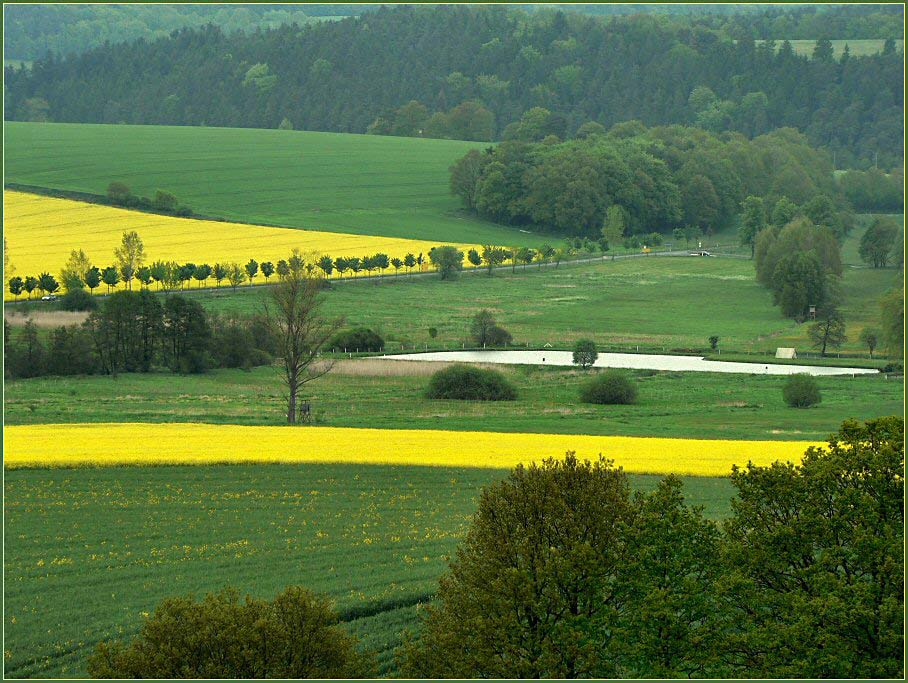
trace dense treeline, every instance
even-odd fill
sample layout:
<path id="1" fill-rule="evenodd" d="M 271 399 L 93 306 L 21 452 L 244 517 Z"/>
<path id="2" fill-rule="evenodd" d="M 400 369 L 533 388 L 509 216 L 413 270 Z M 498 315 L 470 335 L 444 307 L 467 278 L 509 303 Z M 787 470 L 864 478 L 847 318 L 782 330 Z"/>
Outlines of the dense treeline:
<path id="1" fill-rule="evenodd" d="M 883 417 L 863 423 L 847 420 L 826 448 L 809 447 L 800 465 L 777 462 L 767 467 L 734 468 L 731 480 L 736 490 L 730 517 L 720 525 L 704 517 L 702 509 L 686 505 L 680 479 L 668 476 L 652 492 L 631 494 L 627 475 L 608 461 L 581 462 L 572 456 L 515 469 L 507 479 L 483 489 L 471 526 L 440 582 L 436 600 L 422 612 L 420 635 L 407 640 L 400 653 L 401 675 L 407 678 L 821 678 L 902 677 L 904 668 L 903 505 L 904 423 L 900 417 Z"/>
<path id="2" fill-rule="evenodd" d="M 414 7 L 400 6 L 338 21 L 229 35 L 216 26 L 180 30 L 168 38 L 100 47 L 78 56 L 37 60 L 30 69 L 7 69 L 7 119 L 231 126 L 276 128 L 284 122 L 296 129 L 364 132 L 379 117 L 387 118 L 412 99 L 432 113 L 447 113 L 464 102 L 477 101 L 494 116 L 492 139 L 536 105 L 563 115 L 567 137 L 589 120 L 606 126 L 636 118 L 648 125 L 691 123 L 716 131 L 733 130 L 753 137 L 780 127 L 798 127 L 812 143 L 837 151 L 837 165 L 870 166 L 875 160 L 886 169 L 900 164 L 902 157 L 902 58 L 891 46 L 878 56 L 833 58 L 831 46 L 822 41 L 813 59 L 796 55 L 789 44 L 756 44 L 751 37 L 730 37 L 726 30 L 709 27 L 718 17 L 626 16 L 606 21 L 572 13 L 542 12 L 531 15 L 503 7 Z"/>
<path id="3" fill-rule="evenodd" d="M 531 225 L 567 236 L 603 237 L 616 245 L 626 235 L 696 227 L 708 233 L 734 224 L 745 197 L 754 194 L 773 206 L 783 197 L 799 206 L 815 200 L 823 203 L 826 212 L 820 218 L 840 236 L 848 232 L 852 219 L 834 183 L 829 155 L 811 148 L 803 135 L 786 128 L 748 140 L 742 135 L 719 136 L 694 128 L 675 126 L 647 129 L 636 121 L 615 125 L 608 133 L 596 132 L 564 143 L 549 135 L 548 118 L 534 110 L 523 117 L 512 133 L 517 138 L 481 152 L 473 150 L 452 165 L 451 186 L 467 207 L 487 218 L 516 225 Z"/>
<path id="4" fill-rule="evenodd" d="M 841 188 L 845 196 L 856 210 L 870 212 L 882 212 L 897 213 L 903 211 L 904 199 L 904 179 L 901 169 L 893 169 L 892 173 L 886 174 L 878 169 L 870 169 L 866 171 L 850 170 L 841 175 L 838 179 Z"/>
<path id="5" fill-rule="evenodd" d="M 196 302 L 176 294 L 162 298 L 147 290 L 114 292 L 81 326 L 63 326 L 53 329 L 45 340 L 31 320 L 14 336 L 7 322 L 4 336 L 5 376 L 9 379 L 35 377 L 45 375 L 117 374 L 124 372 L 148 372 L 161 367 L 182 373 L 197 373 L 216 368 L 247 368 L 271 363 L 278 347 L 274 332 L 261 315 L 243 319 L 211 316 Z"/>

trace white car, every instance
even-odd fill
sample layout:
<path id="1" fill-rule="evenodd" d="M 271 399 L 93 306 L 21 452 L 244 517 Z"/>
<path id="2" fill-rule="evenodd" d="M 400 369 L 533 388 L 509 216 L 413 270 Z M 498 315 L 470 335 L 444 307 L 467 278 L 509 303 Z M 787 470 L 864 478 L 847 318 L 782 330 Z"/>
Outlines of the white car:
<path id="1" fill-rule="evenodd" d="M 58 297 L 54 294 L 48 294 L 41 297 L 41 301 L 56 301 Z"/>
<path id="2" fill-rule="evenodd" d="M 712 256 L 710 252 L 703 250 L 699 251 L 698 251 L 690 253 L 690 256 L 705 256 L 707 257 Z"/>

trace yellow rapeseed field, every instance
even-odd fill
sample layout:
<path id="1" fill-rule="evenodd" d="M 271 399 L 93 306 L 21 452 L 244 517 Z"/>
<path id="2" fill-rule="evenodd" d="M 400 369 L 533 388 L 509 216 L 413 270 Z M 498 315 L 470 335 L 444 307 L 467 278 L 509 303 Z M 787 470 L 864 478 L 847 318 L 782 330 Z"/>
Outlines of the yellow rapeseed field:
<path id="1" fill-rule="evenodd" d="M 200 263 L 233 262 L 243 265 L 252 258 L 259 262 L 285 260 L 296 247 L 304 255 L 327 255 L 333 257 L 361 257 L 381 253 L 402 259 L 408 253 L 427 255 L 436 242 L 325 232 L 173 217 L 11 191 L 4 191 L 4 229 L 11 262 L 18 276 L 37 275 L 45 271 L 57 277 L 73 249 L 83 249 L 96 266 L 103 268 L 115 263 L 114 250 L 120 243 L 124 231 L 136 230 L 144 243 L 147 265 L 156 260 Z M 478 245 L 455 244 L 465 252 Z M 102 284 L 95 293 L 107 292 L 107 286 Z M 262 275 L 258 274 L 255 282 L 264 282 Z M 13 298 L 4 286 L 6 299 Z"/>
<path id="2" fill-rule="evenodd" d="M 422 430 L 389 430 L 353 428 L 219 425 L 192 423 L 105 423 L 11 426 L 4 429 L 6 467 L 37 466 L 195 464 L 253 462 L 270 463 L 342 463 L 504 468 L 574 451 L 582 458 L 593 459 L 601 453 L 629 472 L 705 476 L 728 475 L 733 464 L 746 465 L 749 461 L 765 466 L 778 459 L 799 462 L 810 442 L 697 440 L 684 439 Z"/>

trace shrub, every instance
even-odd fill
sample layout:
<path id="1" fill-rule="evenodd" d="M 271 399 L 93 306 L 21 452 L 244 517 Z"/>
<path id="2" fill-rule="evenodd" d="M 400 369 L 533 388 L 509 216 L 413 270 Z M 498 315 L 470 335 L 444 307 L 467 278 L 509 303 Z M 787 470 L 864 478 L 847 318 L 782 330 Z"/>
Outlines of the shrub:
<path id="1" fill-rule="evenodd" d="M 427 394 L 429 399 L 483 400 L 487 401 L 510 400 L 515 400 L 517 396 L 515 388 L 506 380 L 502 374 L 494 370 L 490 370 L 461 365 L 455 365 L 436 372 L 431 378 Z"/>
<path id="2" fill-rule="evenodd" d="M 598 353 L 596 345 L 594 341 L 587 339 L 581 339 L 575 343 L 573 351 L 573 364 L 578 365 L 584 368 L 588 368 L 595 364 L 598 357 Z"/>
<path id="3" fill-rule="evenodd" d="M 806 408 L 821 402 L 821 396 L 820 391 L 815 379 L 811 376 L 806 374 L 796 374 L 789 377 L 783 388 L 783 397 L 787 405 L 798 408 Z"/>
<path id="4" fill-rule="evenodd" d="M 82 288 L 75 288 L 68 291 L 60 300 L 58 305 L 61 310 L 72 311 L 91 311 L 97 309 L 97 302 L 93 296 Z"/>
<path id="5" fill-rule="evenodd" d="M 127 204 L 131 197 L 132 197 L 130 188 L 124 183 L 117 181 L 113 181 L 108 185 L 107 192 L 108 198 L 114 203 L 122 205 Z"/>
<path id="6" fill-rule="evenodd" d="M 290 587 L 270 601 L 247 597 L 242 602 L 236 589 L 225 589 L 197 603 L 192 596 L 165 599 L 145 621 L 137 637 L 128 644 L 117 641 L 99 643 L 87 666 L 89 674 L 96 678 L 342 678 L 369 677 L 375 671 L 372 655 L 357 653 L 355 639 L 337 625 L 337 618 L 325 600 L 300 587 Z"/>
<path id="7" fill-rule="evenodd" d="M 633 382 L 625 373 L 615 370 L 610 370 L 595 377 L 581 389 L 581 401 L 589 403 L 612 405 L 619 404 L 634 404 L 637 399 L 637 391 L 636 386 Z"/>
<path id="8" fill-rule="evenodd" d="M 381 351 L 384 347 L 384 341 L 382 337 L 368 328 L 356 328 L 348 330 L 344 330 L 335 335 L 329 343 L 328 348 L 335 351 L 342 351 L 345 349 L 349 351 Z"/>

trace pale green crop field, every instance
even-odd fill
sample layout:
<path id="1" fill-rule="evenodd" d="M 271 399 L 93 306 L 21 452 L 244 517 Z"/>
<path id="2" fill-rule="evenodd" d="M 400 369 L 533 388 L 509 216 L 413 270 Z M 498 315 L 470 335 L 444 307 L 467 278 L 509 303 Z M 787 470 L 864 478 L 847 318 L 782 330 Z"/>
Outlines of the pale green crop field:
<path id="1" fill-rule="evenodd" d="M 460 200 L 449 191 L 449 167 L 469 150 L 483 144 L 460 141 L 281 130 L 8 122 L 5 133 L 5 182 L 104 195 L 111 180 L 125 182 L 135 195 L 152 197 L 157 189 L 170 191 L 198 214 L 234 221 L 348 233 L 421 239 L 443 242 L 513 244 L 542 242 L 541 238 L 475 218 L 460 210 Z"/>

